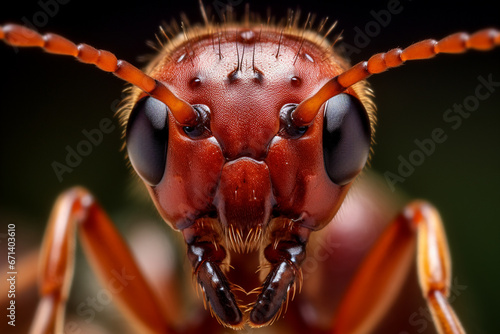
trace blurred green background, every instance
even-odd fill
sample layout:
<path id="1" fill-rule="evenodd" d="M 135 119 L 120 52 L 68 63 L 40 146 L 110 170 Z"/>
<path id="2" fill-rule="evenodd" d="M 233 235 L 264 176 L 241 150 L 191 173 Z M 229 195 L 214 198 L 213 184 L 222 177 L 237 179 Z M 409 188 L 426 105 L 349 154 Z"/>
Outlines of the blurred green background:
<path id="1" fill-rule="evenodd" d="M 416 147 L 413 140 L 428 138 L 435 127 L 442 127 L 449 138 L 398 187 L 411 197 L 428 199 L 439 208 L 445 221 L 453 258 L 453 276 L 467 288 L 453 304 L 470 333 L 500 333 L 497 313 L 500 296 L 500 220 L 500 174 L 500 88 L 496 91 L 455 131 L 442 118 L 446 110 L 474 93 L 480 75 L 500 81 L 500 49 L 488 53 L 472 52 L 461 56 L 445 55 L 433 60 L 414 63 L 370 79 L 379 111 L 373 169 L 380 173 L 397 171 L 399 154 L 406 158 Z M 1 233 L 5 232 L 7 223 L 15 222 L 20 230 L 18 241 L 36 245 L 41 235 L 52 204 L 58 193 L 74 185 L 83 185 L 89 188 L 111 213 L 118 216 L 124 206 L 131 210 L 142 210 L 143 206 L 136 206 L 130 191 L 130 175 L 125 163 L 117 120 L 113 119 L 116 129 L 102 140 L 72 173 L 63 175 L 63 181 L 59 182 L 51 166 L 54 161 L 64 163 L 67 145 L 74 148 L 84 137 L 81 130 L 96 128 L 103 118 L 113 118 L 112 107 L 120 97 L 123 84 L 111 75 L 102 73 L 91 66 L 79 64 L 70 58 L 48 55 L 36 50 L 14 50 L 0 43 L 0 203 Z M 59 33 L 73 40 L 113 51 L 120 57 L 138 65 L 137 56 L 153 53 L 143 42 L 148 39 L 153 40 L 159 23 L 178 17 L 183 10 L 194 23 L 201 20 L 196 0 L 180 2 L 164 1 L 113 1 L 104 2 L 75 0 L 61 6 L 41 30 Z M 370 55 L 427 38 L 440 38 L 457 31 L 474 31 L 483 27 L 500 26 L 500 18 L 495 1 L 443 2 L 401 0 L 400 5 L 403 9 L 357 54 L 352 55 L 353 62 L 367 59 Z M 375 18 L 369 12 L 386 9 L 388 1 L 324 2 L 310 0 L 282 2 L 251 1 L 250 9 L 265 14 L 268 6 L 277 17 L 285 16 L 287 8 L 301 8 L 303 13 L 311 12 L 339 21 L 337 32 L 343 31 L 344 40 L 351 45 L 356 33 L 355 27 L 362 29 Z M 36 1 L 11 2 L 0 5 L 0 22 L 23 22 L 23 18 L 32 21 L 42 9 Z M 238 13 L 244 13 L 244 4 L 234 6 Z M 204 3 L 220 5 L 229 1 L 217 0 Z"/>

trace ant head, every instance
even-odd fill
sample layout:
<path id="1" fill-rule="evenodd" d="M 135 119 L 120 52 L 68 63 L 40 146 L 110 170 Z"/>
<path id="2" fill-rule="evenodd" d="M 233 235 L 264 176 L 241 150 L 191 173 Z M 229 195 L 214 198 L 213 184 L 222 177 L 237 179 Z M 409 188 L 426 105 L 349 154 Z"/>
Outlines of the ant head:
<path id="1" fill-rule="evenodd" d="M 224 229 L 240 231 L 245 239 L 250 231 L 264 228 L 273 217 L 287 217 L 315 229 L 327 224 L 337 211 L 351 183 L 363 168 L 369 155 L 374 119 L 374 109 L 364 82 L 357 84 L 319 106 L 314 121 L 305 126 L 296 126 L 292 117 L 298 105 L 316 92 L 333 77 L 345 71 L 349 67 L 318 35 L 297 29 L 285 32 L 281 27 L 253 25 L 228 25 L 221 29 L 211 26 L 193 29 L 173 40 L 146 70 L 149 75 L 166 86 L 191 105 L 198 115 L 196 124 L 187 126 L 178 123 L 167 105 L 138 91 L 133 93 L 132 102 L 123 117 L 127 125 L 127 146 L 132 165 L 149 187 L 151 195 L 163 217 L 177 228 L 183 228 L 201 217 L 218 217 Z"/>

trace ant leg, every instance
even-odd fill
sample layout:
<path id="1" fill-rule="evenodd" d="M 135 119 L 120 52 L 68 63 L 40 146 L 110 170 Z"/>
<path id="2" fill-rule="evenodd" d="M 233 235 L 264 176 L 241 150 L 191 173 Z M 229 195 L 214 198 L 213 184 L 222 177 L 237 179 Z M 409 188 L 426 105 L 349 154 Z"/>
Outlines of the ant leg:
<path id="1" fill-rule="evenodd" d="M 451 282 L 451 261 L 445 233 L 439 213 L 434 207 L 426 203 L 418 202 L 414 204 L 414 221 L 418 227 L 417 268 L 419 279 L 421 289 L 433 316 L 434 323 L 439 333 L 448 334 L 466 333 L 447 299 L 449 297 Z"/>
<path id="2" fill-rule="evenodd" d="M 142 329 L 156 333 L 172 333 L 170 326 L 172 322 L 163 305 L 157 298 L 140 271 L 127 246 L 109 218 L 87 190 L 80 188 L 72 188 L 61 195 L 57 200 L 52 212 L 44 239 L 40 260 L 39 292 L 41 297 L 31 328 L 31 333 L 63 333 L 65 307 L 71 283 L 74 267 L 75 231 L 78 230 L 83 247 L 89 261 L 100 280 L 107 289 L 114 293 L 119 306 L 130 315 Z"/>
<path id="3" fill-rule="evenodd" d="M 412 258 L 415 253 L 415 245 L 417 250 L 417 268 L 421 289 L 433 316 L 435 326 L 440 334 L 456 334 L 465 333 L 460 322 L 446 299 L 450 290 L 450 282 L 451 262 L 446 238 L 440 217 L 436 209 L 426 202 L 416 201 L 407 206 L 392 222 L 383 233 L 363 262 L 351 283 L 336 313 L 332 333 L 364 333 L 373 330 L 392 304 L 399 293 L 408 273 Z"/>

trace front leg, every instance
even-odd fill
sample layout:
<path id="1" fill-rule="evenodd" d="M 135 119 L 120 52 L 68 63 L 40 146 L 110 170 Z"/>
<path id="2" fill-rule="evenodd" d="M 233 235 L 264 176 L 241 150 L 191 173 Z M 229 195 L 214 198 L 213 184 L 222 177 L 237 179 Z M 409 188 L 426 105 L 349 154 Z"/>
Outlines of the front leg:
<path id="1" fill-rule="evenodd" d="M 106 214 L 88 191 L 82 188 L 73 188 L 62 194 L 58 199 L 53 209 L 45 236 L 40 258 L 41 264 L 39 280 L 39 289 L 41 297 L 31 329 L 30 334 L 43 334 L 62 333 L 64 325 L 64 312 L 73 274 L 75 241 L 75 231 L 80 235 L 85 254 L 101 282 L 109 291 L 116 292 L 117 305 L 131 315 L 136 324 L 140 325 L 142 332 L 161 333 L 172 333 L 173 314 L 165 311 L 165 305 L 157 299 L 152 289 L 141 272 L 126 244 Z M 169 300 L 169 302 L 175 305 L 177 301 Z"/>
<path id="2" fill-rule="evenodd" d="M 387 227 L 364 260 L 354 277 L 339 306 L 334 320 L 332 333 L 336 334 L 373 332 L 399 294 L 406 278 L 416 249 L 417 257 L 417 270 L 421 289 L 432 315 L 438 334 L 464 334 L 465 332 L 459 320 L 447 299 L 450 293 L 451 279 L 451 262 L 447 243 L 442 222 L 437 210 L 431 204 L 421 201 L 415 201 L 407 206 Z"/>

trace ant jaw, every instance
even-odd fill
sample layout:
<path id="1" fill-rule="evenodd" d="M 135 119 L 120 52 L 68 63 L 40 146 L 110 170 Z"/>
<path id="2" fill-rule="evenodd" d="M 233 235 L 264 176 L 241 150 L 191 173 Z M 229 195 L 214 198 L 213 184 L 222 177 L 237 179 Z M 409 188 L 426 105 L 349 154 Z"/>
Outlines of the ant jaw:
<path id="1" fill-rule="evenodd" d="M 294 224 L 293 220 L 282 218 L 274 219 L 265 237 L 262 229 L 256 229 L 253 235 L 257 244 L 262 245 L 264 241 L 267 245 L 263 252 L 269 271 L 260 287 L 248 292 L 241 287 L 230 282 L 227 278 L 224 268 L 232 268 L 228 262 L 229 257 L 225 247 L 228 242 L 224 240 L 219 221 L 215 219 L 200 218 L 190 227 L 182 230 L 188 249 L 188 257 L 193 269 L 193 278 L 197 280 L 198 291 L 202 292 L 205 308 L 210 310 L 211 314 L 224 326 L 234 329 L 242 329 L 247 322 L 251 327 L 263 327 L 271 324 L 278 319 L 287 308 L 289 300 L 294 298 L 298 286 L 300 292 L 302 281 L 302 274 L 301 265 L 305 258 L 307 241 L 311 230 Z M 236 296 L 237 291 L 248 295 L 259 294 L 254 302 L 244 306 Z M 238 246 L 241 250 L 244 246 Z"/>

